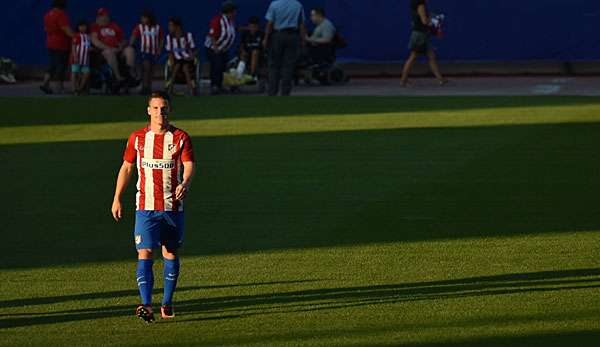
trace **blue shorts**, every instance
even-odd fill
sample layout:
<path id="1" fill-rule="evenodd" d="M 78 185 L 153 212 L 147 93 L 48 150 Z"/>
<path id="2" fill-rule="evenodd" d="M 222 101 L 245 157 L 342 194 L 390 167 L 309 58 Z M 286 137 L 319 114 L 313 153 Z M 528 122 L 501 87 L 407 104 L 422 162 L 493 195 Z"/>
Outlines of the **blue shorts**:
<path id="1" fill-rule="evenodd" d="M 90 73 L 90 68 L 88 65 L 72 64 L 71 67 L 71 71 L 74 73 L 78 73 L 80 72 L 86 74 L 86 73 Z"/>
<path id="2" fill-rule="evenodd" d="M 140 53 L 140 59 L 143 63 L 143 61 L 148 61 L 153 65 L 157 63 L 157 57 L 155 54 L 147 53 Z"/>
<path id="3" fill-rule="evenodd" d="M 183 244 L 184 228 L 184 213 L 179 211 L 136 211 L 136 217 L 134 235 L 136 249 L 154 249 L 159 248 L 164 245 L 168 249 L 173 250 L 178 248 Z"/>

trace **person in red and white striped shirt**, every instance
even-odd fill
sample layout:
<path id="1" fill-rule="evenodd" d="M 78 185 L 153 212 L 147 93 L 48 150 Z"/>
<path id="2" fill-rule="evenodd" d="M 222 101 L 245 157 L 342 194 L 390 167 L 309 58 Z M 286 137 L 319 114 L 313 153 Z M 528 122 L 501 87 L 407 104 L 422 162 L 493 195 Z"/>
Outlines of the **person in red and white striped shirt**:
<path id="1" fill-rule="evenodd" d="M 183 71 L 191 95 L 195 95 L 197 88 L 195 80 L 192 79 L 192 70 L 194 63 L 198 63 L 196 60 L 197 52 L 195 43 L 191 32 L 186 33 L 183 29 L 183 25 L 180 18 L 175 17 L 169 19 L 169 33 L 166 40 L 166 49 L 169 54 L 169 63 L 172 68 L 171 75 L 166 84 L 166 88 L 171 94 L 173 87 L 174 81 L 179 71 Z"/>
<path id="2" fill-rule="evenodd" d="M 162 51 L 164 43 L 164 32 L 160 25 L 156 23 L 155 17 L 152 11 L 145 11 L 142 15 L 139 23 L 133 29 L 129 44 L 133 46 L 139 41 L 139 48 L 142 65 L 142 89 L 141 93 L 145 95 L 150 94 L 152 83 L 153 69 Z"/>
<path id="3" fill-rule="evenodd" d="M 150 95 L 147 111 L 149 116 L 149 124 L 131 134 L 127 142 L 122 165 L 118 175 L 112 209 L 113 218 L 118 222 L 122 217 L 121 197 L 133 174 L 135 165 L 138 173 L 136 204 L 136 219 L 134 237 L 138 254 L 138 264 L 136 275 L 142 303 L 136 308 L 136 315 L 147 322 L 154 321 L 151 299 L 153 283 L 153 250 L 161 247 L 164 260 L 164 293 L 161 311 L 162 318 L 174 318 L 174 311 L 171 303 L 179 272 L 179 260 L 177 251 L 183 242 L 183 202 L 190 188 L 195 169 L 193 148 L 189 135 L 184 131 L 175 127 L 169 123 L 170 102 L 168 94 L 161 92 L 156 92 Z"/>
<path id="4" fill-rule="evenodd" d="M 210 62 L 211 74 L 211 94 L 215 95 L 223 92 L 223 74 L 226 70 L 226 66 L 228 59 L 228 54 L 231 47 L 235 41 L 236 35 L 236 28 L 234 20 L 237 12 L 237 7 L 232 1 L 226 1 L 222 7 L 222 13 L 214 17 L 210 22 L 209 27 L 209 31 L 206 37 L 205 44 L 207 51 L 207 55 Z"/>
<path id="5" fill-rule="evenodd" d="M 83 93 L 87 93 L 88 89 L 87 87 L 90 73 L 90 57 L 91 39 L 88 33 L 88 24 L 84 21 L 80 21 L 77 26 L 78 32 L 74 34 L 72 42 L 72 62 L 71 67 L 73 91 L 77 96 Z"/>

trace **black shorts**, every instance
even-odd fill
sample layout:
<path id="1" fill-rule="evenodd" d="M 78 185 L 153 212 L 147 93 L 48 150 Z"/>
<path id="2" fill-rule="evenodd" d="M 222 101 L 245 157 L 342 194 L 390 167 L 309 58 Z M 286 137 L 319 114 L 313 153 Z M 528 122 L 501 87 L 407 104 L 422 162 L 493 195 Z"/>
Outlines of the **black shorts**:
<path id="1" fill-rule="evenodd" d="M 66 78 L 66 73 L 68 68 L 69 52 L 70 51 L 51 49 L 49 47 L 48 51 L 49 65 L 47 71 L 53 81 L 64 81 Z"/>
<path id="2" fill-rule="evenodd" d="M 182 67 L 187 66 L 190 68 L 193 68 L 194 66 L 194 60 L 176 59 L 174 59 L 174 66 L 179 65 Z"/>

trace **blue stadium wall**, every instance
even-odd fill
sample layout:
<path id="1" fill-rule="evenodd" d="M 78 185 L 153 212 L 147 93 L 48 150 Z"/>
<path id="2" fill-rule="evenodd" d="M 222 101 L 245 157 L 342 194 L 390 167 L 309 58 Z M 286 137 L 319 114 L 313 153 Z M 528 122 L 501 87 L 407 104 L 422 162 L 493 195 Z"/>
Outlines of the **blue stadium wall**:
<path id="1" fill-rule="evenodd" d="M 452 61 L 500 61 L 555 60 L 565 61 L 600 60 L 600 0 L 430 0 L 430 10 L 447 15 L 446 38 L 434 42 L 441 60 Z M 343 60 L 367 62 L 402 61 L 407 53 L 407 43 L 410 30 L 408 0 L 303 0 L 307 12 L 313 6 L 323 6 L 347 39 L 350 45 L 339 53 Z M 221 0 L 170 1 L 110 0 L 99 1 L 89 0 L 70 0 L 68 12 L 73 23 L 80 19 L 93 20 L 95 9 L 102 6 L 111 9 L 114 18 L 129 35 L 143 8 L 151 8 L 158 14 L 160 22 L 164 24 L 169 16 L 181 16 L 188 30 L 194 33 L 199 44 L 203 41 L 208 21 L 220 8 Z M 4 3 L 4 10 L 0 24 L 0 56 L 7 56 L 22 64 L 46 64 L 42 19 L 49 6 L 50 0 L 18 0 Z M 239 10 L 238 23 L 244 23 L 251 14 L 263 17 L 270 0 L 238 0 Z"/>

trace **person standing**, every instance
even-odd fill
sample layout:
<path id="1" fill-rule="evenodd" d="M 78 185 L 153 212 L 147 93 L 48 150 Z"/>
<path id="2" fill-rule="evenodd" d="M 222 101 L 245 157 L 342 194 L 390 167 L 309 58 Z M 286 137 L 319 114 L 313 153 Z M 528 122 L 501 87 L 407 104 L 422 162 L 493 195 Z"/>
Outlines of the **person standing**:
<path id="1" fill-rule="evenodd" d="M 265 16 L 267 22 L 263 44 L 268 51 L 269 63 L 269 78 L 268 95 L 273 96 L 279 95 L 280 88 L 282 96 L 290 96 L 292 89 L 292 83 L 300 45 L 304 46 L 306 33 L 305 23 L 305 14 L 302 4 L 297 0 L 273 0 L 270 5 Z"/>
<path id="2" fill-rule="evenodd" d="M 142 303 L 136 307 L 135 315 L 146 322 L 155 321 L 152 306 L 152 294 L 154 281 L 153 268 L 153 255 L 155 249 L 161 249 L 164 262 L 164 293 L 161 308 L 161 316 L 165 319 L 174 318 L 175 314 L 172 301 L 180 270 L 180 263 L 178 249 L 183 245 L 184 229 L 183 202 L 189 191 L 195 171 L 194 156 L 191 140 L 186 132 L 170 124 L 168 117 L 171 110 L 170 98 L 165 92 L 155 92 L 150 95 L 147 108 L 148 124 L 130 135 L 124 152 L 122 165 L 119 171 L 111 210 L 113 218 L 118 222 L 123 216 L 121 197 L 136 168 L 138 174 L 134 238 L 138 256 L 136 278 Z"/>
<path id="3" fill-rule="evenodd" d="M 401 80 L 403 86 L 409 86 L 408 76 L 417 58 L 421 55 L 425 54 L 428 58 L 430 67 L 433 73 L 441 85 L 445 85 L 447 81 L 440 73 L 435 52 L 430 42 L 431 30 L 431 18 L 427 8 L 427 0 L 411 0 L 410 2 L 412 29 L 409 44 L 410 55 L 403 68 Z"/>
<path id="4" fill-rule="evenodd" d="M 78 31 L 73 38 L 72 51 L 72 60 L 71 71 L 73 87 L 73 92 L 77 95 L 87 94 L 89 90 L 88 85 L 90 70 L 90 54 L 91 40 L 88 31 L 88 25 L 86 21 L 80 21 L 77 25 L 77 29 Z"/>
<path id="5" fill-rule="evenodd" d="M 153 12 L 149 10 L 145 10 L 141 16 L 140 21 L 134 28 L 130 38 L 129 45 L 134 46 L 139 40 L 139 51 L 142 64 L 142 84 L 141 95 L 149 95 L 152 87 L 152 80 L 154 71 L 154 67 L 157 63 L 164 46 L 164 35 L 163 30 L 157 22 Z"/>
<path id="6" fill-rule="evenodd" d="M 53 0 L 51 9 L 44 15 L 44 27 L 46 34 L 46 46 L 48 51 L 49 65 L 40 88 L 44 93 L 49 94 L 56 92 L 63 92 L 72 40 L 74 33 L 70 26 L 69 17 L 65 11 L 67 4 L 67 0 Z M 50 82 L 55 82 L 55 85 L 51 89 Z"/>
<path id="7" fill-rule="evenodd" d="M 226 70 L 228 58 L 228 53 L 236 38 L 236 29 L 234 19 L 237 11 L 237 7 L 232 1 L 227 1 L 223 3 L 221 14 L 214 17 L 210 22 L 210 26 L 209 31 L 206 37 L 205 44 L 208 59 L 210 63 L 211 89 L 211 95 L 216 95 L 223 92 L 223 75 Z"/>

